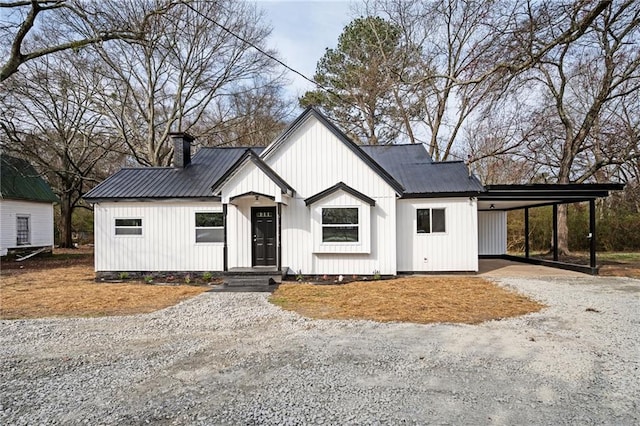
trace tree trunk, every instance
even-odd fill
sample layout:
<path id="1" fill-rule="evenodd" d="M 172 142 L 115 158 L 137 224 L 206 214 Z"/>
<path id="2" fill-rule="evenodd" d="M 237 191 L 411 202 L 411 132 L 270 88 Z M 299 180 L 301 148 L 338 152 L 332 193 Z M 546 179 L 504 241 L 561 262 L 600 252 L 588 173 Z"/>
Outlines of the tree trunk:
<path id="1" fill-rule="evenodd" d="M 558 231 L 558 251 L 559 255 L 570 255 L 568 244 L 569 239 L 568 222 L 568 204 L 559 204 L 558 207 L 558 223 L 557 227 Z"/>
<path id="2" fill-rule="evenodd" d="M 60 236 L 59 247 L 64 248 L 74 248 L 73 244 L 72 235 L 72 220 L 73 206 L 71 198 L 69 195 L 63 194 L 60 198 L 61 201 L 60 206 L 61 217 L 60 224 Z"/>

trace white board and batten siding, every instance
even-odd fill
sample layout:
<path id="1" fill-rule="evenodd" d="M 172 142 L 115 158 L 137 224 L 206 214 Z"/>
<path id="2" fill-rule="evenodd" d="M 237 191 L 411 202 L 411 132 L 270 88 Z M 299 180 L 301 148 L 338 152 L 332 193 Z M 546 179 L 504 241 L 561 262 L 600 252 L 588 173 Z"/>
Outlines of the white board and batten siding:
<path id="1" fill-rule="evenodd" d="M 2 199 L 0 203 L 0 252 L 4 255 L 8 249 L 35 247 L 53 247 L 54 243 L 53 208 L 53 203 L 48 203 L 18 200 Z M 17 246 L 17 217 L 24 216 L 29 217 L 29 244 Z"/>
<path id="2" fill-rule="evenodd" d="M 222 212 L 222 205 L 217 202 L 184 201 L 174 202 L 148 201 L 150 202 L 104 202 L 94 205 L 95 223 L 95 271 L 104 271 L 219 271 L 223 270 L 223 243 L 195 243 L 195 212 Z M 115 235 L 115 219 L 142 219 L 142 235 Z"/>
<path id="3" fill-rule="evenodd" d="M 397 240 L 398 272 L 415 272 L 478 271 L 477 202 L 466 197 L 464 198 L 430 199 L 402 199 L 398 201 Z M 445 209 L 445 233 L 417 233 L 417 209 Z"/>
<path id="4" fill-rule="evenodd" d="M 396 194 L 394 189 L 341 141 L 327 128 L 314 117 L 309 117 L 281 146 L 268 154 L 264 161 L 295 189 L 295 195 L 282 209 L 282 265 L 302 274 L 373 274 L 375 270 L 384 275 L 396 274 L 396 237 L 395 232 L 396 210 Z M 314 247 L 315 232 L 319 229 L 311 215 L 312 209 L 344 202 L 336 198 L 329 197 L 320 200 L 312 206 L 306 206 L 304 200 L 341 182 L 375 200 L 375 206 L 368 208 L 370 212 L 368 229 L 361 228 L 361 232 L 368 232 L 369 252 L 340 252 L 322 253 Z"/>
<path id="5" fill-rule="evenodd" d="M 228 203 L 231 198 L 251 192 L 268 195 L 274 197 L 275 201 L 282 201 L 281 189 L 261 170 L 251 162 L 247 162 L 223 187 L 221 197 L 223 203 Z"/>
<path id="6" fill-rule="evenodd" d="M 503 211 L 478 211 L 478 233 L 479 255 L 497 255 L 506 254 L 507 250 L 507 212 Z"/>

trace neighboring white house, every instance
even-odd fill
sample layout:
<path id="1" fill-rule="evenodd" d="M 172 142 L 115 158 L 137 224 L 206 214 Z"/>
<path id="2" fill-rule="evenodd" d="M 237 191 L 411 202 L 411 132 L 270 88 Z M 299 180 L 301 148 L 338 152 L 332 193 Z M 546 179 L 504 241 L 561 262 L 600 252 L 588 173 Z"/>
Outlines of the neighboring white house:
<path id="1" fill-rule="evenodd" d="M 306 275 L 336 274 L 393 275 L 404 272 L 478 271 L 478 256 L 506 254 L 506 211 L 516 204 L 505 204 L 505 209 L 494 209 L 502 200 L 477 201 L 488 192 L 463 162 L 433 162 L 422 145 L 358 146 L 314 108 L 308 108 L 267 148 L 202 148 L 191 158 L 191 136 L 174 133 L 174 167 L 128 168 L 120 170 L 85 195 L 85 199 L 95 205 L 95 269 L 98 274 L 121 271 L 145 272 L 168 271 L 226 271 L 256 269 L 264 267 Z M 523 205 L 534 205 L 541 202 L 527 198 Z"/>
<path id="2" fill-rule="evenodd" d="M 53 203 L 59 201 L 49 186 L 28 162 L 21 159 L 0 154 L 1 163 L 0 176 L 0 255 L 5 256 L 9 250 L 31 248 L 54 247 Z"/>

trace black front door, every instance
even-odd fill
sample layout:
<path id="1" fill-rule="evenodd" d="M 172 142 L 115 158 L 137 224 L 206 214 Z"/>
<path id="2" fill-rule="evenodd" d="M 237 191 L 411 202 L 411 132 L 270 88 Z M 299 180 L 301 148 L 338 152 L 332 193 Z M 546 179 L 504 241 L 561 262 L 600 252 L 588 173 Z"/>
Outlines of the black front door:
<path id="1" fill-rule="evenodd" d="M 252 236 L 253 240 L 252 247 L 252 266 L 276 266 L 276 211 L 275 207 L 255 207 L 251 209 L 252 223 Z"/>

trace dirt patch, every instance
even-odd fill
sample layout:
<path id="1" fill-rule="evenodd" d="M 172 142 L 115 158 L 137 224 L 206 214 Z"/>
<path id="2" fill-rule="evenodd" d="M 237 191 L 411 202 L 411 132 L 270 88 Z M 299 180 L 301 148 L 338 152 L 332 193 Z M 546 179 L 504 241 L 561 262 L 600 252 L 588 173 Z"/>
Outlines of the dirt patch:
<path id="1" fill-rule="evenodd" d="M 606 276 L 628 277 L 633 278 L 640 279 L 640 263 L 636 264 L 609 264 L 601 266 L 599 270 L 599 275 Z"/>
<path id="2" fill-rule="evenodd" d="M 53 256 L 30 259 L 23 262 L 8 261 L 2 262 L 2 277 L 0 277 L 0 319 L 34 318 L 60 316 L 66 317 L 89 316 L 124 315 L 150 312 L 173 305 L 183 300 L 206 291 L 208 287 L 183 285 L 173 286 L 150 285 L 141 283 L 99 284 L 94 282 L 93 255 L 89 252 L 79 252 L 74 250 L 69 253 L 62 251 L 56 251 Z"/>
<path id="3" fill-rule="evenodd" d="M 52 255 L 38 255 L 20 262 L 12 258 L 3 258 L 0 264 L 0 271 L 2 275 L 10 275 L 19 274 L 36 270 L 62 268 L 74 266 L 84 266 L 93 267 L 94 257 L 92 247 L 82 247 L 77 249 L 63 249 L 55 248 Z"/>
<path id="4" fill-rule="evenodd" d="M 526 297 L 503 288 L 481 278 L 465 277 L 409 277 L 381 282 L 358 282 L 342 285 L 283 284 L 270 297 L 271 302 L 287 310 L 295 311 L 305 316 L 320 319 L 365 319 L 383 322 L 397 321 L 419 323 L 432 323 L 441 322 L 474 324 L 489 320 L 518 316 L 541 310 L 545 306 Z"/>

